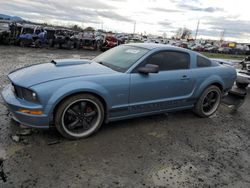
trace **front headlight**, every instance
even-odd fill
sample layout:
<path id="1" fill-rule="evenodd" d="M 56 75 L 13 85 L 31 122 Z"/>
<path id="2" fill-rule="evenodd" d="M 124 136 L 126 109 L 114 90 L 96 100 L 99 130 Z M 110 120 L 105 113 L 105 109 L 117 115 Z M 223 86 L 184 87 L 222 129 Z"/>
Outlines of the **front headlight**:
<path id="1" fill-rule="evenodd" d="M 33 91 L 29 89 L 23 88 L 22 89 L 22 95 L 23 99 L 29 101 L 29 102 L 33 102 L 37 103 L 38 102 L 38 98 L 37 94 Z"/>
<path id="2" fill-rule="evenodd" d="M 15 94 L 17 98 L 23 99 L 27 101 L 35 103 L 39 103 L 39 98 L 36 92 L 30 89 L 25 88 L 14 84 L 12 84 L 12 88 L 11 88 L 12 90 Z"/>

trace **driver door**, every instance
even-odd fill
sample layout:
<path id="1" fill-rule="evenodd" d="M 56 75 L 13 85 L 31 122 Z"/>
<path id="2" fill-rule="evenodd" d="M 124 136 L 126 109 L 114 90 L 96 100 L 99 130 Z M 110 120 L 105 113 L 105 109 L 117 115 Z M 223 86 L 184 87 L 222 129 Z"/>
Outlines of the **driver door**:
<path id="1" fill-rule="evenodd" d="M 188 103 L 187 99 L 191 96 L 194 86 L 194 82 L 190 68 L 190 55 L 187 53 L 176 51 L 161 51 L 151 55 L 144 61 L 131 73 L 130 86 L 130 95 L 129 99 L 130 105 L 130 114 L 133 114 L 158 111 L 176 108 L 187 105 Z M 155 73 L 143 74 L 138 72 L 137 69 L 142 66 L 144 66 L 147 64 L 153 64 L 159 66 L 159 72 Z"/>

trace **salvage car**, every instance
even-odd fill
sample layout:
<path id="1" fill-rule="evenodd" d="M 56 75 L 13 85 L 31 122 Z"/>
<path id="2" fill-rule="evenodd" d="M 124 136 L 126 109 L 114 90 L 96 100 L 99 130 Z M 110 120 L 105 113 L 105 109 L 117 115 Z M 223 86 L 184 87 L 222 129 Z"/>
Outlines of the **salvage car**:
<path id="1" fill-rule="evenodd" d="M 250 83 L 250 56 L 249 56 L 244 59 L 244 60 L 239 63 L 241 67 L 237 71 L 237 76 L 236 85 L 240 88 L 244 88 L 248 87 L 248 86 Z"/>
<path id="2" fill-rule="evenodd" d="M 83 48 L 84 49 L 96 50 L 97 49 L 97 45 L 96 38 L 94 32 L 86 31 L 78 33 L 77 34 L 73 36 L 75 37 L 74 38 L 75 44 L 74 44 L 77 49 Z"/>
<path id="3" fill-rule="evenodd" d="M 186 49 L 159 44 L 139 43 L 121 45 L 105 52 L 91 60 L 78 59 L 80 60 L 68 59 L 54 60 L 49 63 L 35 65 L 19 69 L 10 73 L 8 77 L 11 83 L 5 87 L 1 94 L 14 119 L 24 125 L 40 128 L 47 128 L 55 126 L 60 133 L 65 137 L 71 139 L 77 139 L 89 136 L 97 131 L 103 123 L 136 117 L 180 110 L 193 109 L 194 113 L 201 117 L 208 117 L 215 113 L 219 106 L 223 95 L 228 92 L 233 85 L 236 78 L 236 72 L 234 68 L 230 66 L 225 66 L 215 62 L 200 54 Z"/>
<path id="4" fill-rule="evenodd" d="M 98 47 L 101 51 L 105 51 L 117 46 L 118 44 L 119 46 L 119 42 L 118 40 L 114 35 L 110 34 L 103 34 L 102 37 L 97 37 L 96 39 L 97 45 L 97 49 Z"/>
<path id="5" fill-rule="evenodd" d="M 41 47 L 42 44 L 45 43 L 46 39 L 46 35 L 45 32 L 41 26 L 26 24 L 24 26 L 23 24 L 19 37 L 18 35 L 18 39 L 20 46 L 24 47 L 25 46 Z"/>
<path id="6" fill-rule="evenodd" d="M 230 62 L 229 60 L 217 59 L 211 59 L 212 61 L 216 61 L 216 62 L 224 65 L 228 65 L 234 67 L 236 69 L 237 73 L 236 86 L 241 89 L 245 89 L 250 83 L 250 57 L 246 57 L 243 61 L 236 63 Z"/>
<path id="7" fill-rule="evenodd" d="M 63 48 L 70 49 L 74 48 L 74 38 L 73 40 L 74 33 L 73 31 L 66 29 L 56 29 L 54 35 L 55 36 L 51 39 L 54 39 L 50 42 L 50 46 L 53 47 L 55 46 L 59 48 Z"/>
<path id="8" fill-rule="evenodd" d="M 5 21 L 1 20 L 0 21 L 0 44 L 9 44 L 10 36 L 9 38 L 10 34 L 10 25 L 9 21 L 3 20 Z"/>

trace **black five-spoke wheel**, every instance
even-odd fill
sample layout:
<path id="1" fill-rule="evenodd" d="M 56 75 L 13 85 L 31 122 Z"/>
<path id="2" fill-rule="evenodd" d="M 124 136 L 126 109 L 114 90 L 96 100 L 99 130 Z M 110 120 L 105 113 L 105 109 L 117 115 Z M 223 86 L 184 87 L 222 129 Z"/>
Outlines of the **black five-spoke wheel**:
<path id="1" fill-rule="evenodd" d="M 58 131 L 64 136 L 68 138 L 74 139 L 86 137 L 96 132 L 101 125 L 103 121 L 104 117 L 104 113 L 103 106 L 99 99 L 94 96 L 87 94 L 78 94 L 67 99 L 60 105 L 57 111 L 55 120 Z"/>
<path id="2" fill-rule="evenodd" d="M 221 93 L 220 89 L 216 86 L 212 85 L 213 86 L 208 87 L 202 94 L 199 99 L 194 108 L 194 112 L 198 115 L 202 117 L 208 117 L 215 113 L 218 108 L 220 104 L 221 98 Z"/>
<path id="3" fill-rule="evenodd" d="M 204 113 L 208 113 L 212 111 L 215 108 L 217 108 L 218 99 L 219 99 L 220 95 L 217 91 L 210 91 L 210 93 L 209 91 L 203 101 L 203 109 Z"/>
<path id="4" fill-rule="evenodd" d="M 80 133 L 87 130 L 91 128 L 91 127 L 95 122 L 98 117 L 98 110 L 96 106 L 96 104 L 91 101 L 83 99 L 74 102 L 68 106 L 65 110 L 63 114 L 63 122 L 62 120 L 63 126 L 67 129 L 73 132 Z"/>

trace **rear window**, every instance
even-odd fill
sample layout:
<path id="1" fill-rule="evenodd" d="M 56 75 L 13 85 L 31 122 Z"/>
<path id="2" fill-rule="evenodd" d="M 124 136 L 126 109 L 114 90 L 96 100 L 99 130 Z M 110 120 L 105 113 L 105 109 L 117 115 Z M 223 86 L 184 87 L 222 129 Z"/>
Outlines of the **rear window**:
<path id="1" fill-rule="evenodd" d="M 208 59 L 201 56 L 197 56 L 197 67 L 210 67 L 211 65 L 211 61 Z"/>

